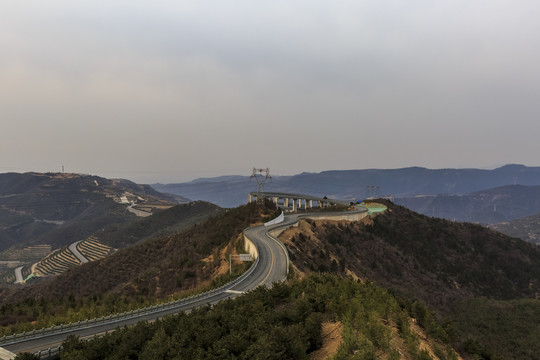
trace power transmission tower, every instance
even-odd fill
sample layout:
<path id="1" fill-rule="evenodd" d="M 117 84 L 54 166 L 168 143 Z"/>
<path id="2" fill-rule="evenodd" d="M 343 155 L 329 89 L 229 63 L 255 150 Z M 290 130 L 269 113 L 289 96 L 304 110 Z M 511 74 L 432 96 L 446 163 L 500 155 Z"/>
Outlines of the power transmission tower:
<path id="1" fill-rule="evenodd" d="M 252 168 L 254 169 L 250 178 L 255 180 L 256 181 L 258 186 L 257 197 L 257 206 L 261 207 L 264 203 L 264 185 L 267 180 L 273 178 L 271 178 L 269 168 L 263 169 Z"/>

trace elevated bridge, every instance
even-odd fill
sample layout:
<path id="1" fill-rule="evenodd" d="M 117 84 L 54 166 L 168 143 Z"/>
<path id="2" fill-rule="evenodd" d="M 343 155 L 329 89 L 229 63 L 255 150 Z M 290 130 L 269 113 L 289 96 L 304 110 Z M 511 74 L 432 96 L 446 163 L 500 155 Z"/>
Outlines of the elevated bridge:
<path id="1" fill-rule="evenodd" d="M 275 203 L 278 207 L 294 212 L 300 209 L 310 209 L 316 207 L 323 208 L 335 205 L 348 206 L 350 202 L 333 199 L 317 197 L 309 195 L 277 192 L 262 192 L 262 196 L 269 199 Z M 248 202 L 251 203 L 257 198 L 258 194 L 257 192 L 251 192 L 248 196 Z"/>

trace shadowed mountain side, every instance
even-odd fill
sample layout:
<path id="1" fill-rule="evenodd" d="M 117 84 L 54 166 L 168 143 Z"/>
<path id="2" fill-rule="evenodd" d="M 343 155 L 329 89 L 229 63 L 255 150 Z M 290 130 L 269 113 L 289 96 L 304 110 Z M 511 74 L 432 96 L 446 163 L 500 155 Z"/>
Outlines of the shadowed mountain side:
<path id="1" fill-rule="evenodd" d="M 416 298 L 440 310 L 446 310 L 451 303 L 464 297 L 485 296 L 500 299 L 508 299 L 524 297 L 535 297 L 540 295 L 540 248 L 475 224 L 456 223 L 441 219 L 432 219 L 386 201 L 389 210 L 385 213 L 375 216 L 370 223 L 316 222 L 308 220 L 298 228 L 280 235 L 290 252 L 294 264 L 302 271 L 337 271 L 343 274 L 351 272 L 356 276 L 372 280 L 385 287 L 394 289 L 399 293 L 409 298 Z"/>
<path id="2" fill-rule="evenodd" d="M 476 192 L 466 195 L 437 195 L 396 198 L 395 202 L 421 214 L 458 221 L 476 222 L 486 224 L 493 224 L 513 220 L 535 214 L 540 213 L 540 186 L 510 185 Z"/>
<path id="3" fill-rule="evenodd" d="M 371 196 L 381 196 L 385 195 L 402 196 L 448 194 L 467 194 L 477 191 L 511 184 L 532 185 L 540 185 L 540 167 L 528 167 L 520 165 L 508 165 L 492 170 L 468 169 L 429 169 L 418 167 L 398 169 L 339 170 L 316 173 L 304 173 L 292 176 L 274 176 L 265 186 L 265 191 L 308 194 L 321 197 L 326 196 L 339 199 L 364 199 Z M 233 207 L 247 202 L 246 192 L 257 190 L 257 185 L 250 181 L 250 176 L 225 176 L 221 177 L 200 179 L 185 183 L 151 185 L 158 191 L 176 194 L 195 200 L 209 201 L 223 207 Z M 377 188 L 368 188 L 368 186 L 377 186 Z"/>
<path id="4" fill-rule="evenodd" d="M 213 204 L 201 201 L 197 201 L 189 203 L 178 205 L 156 213 L 151 216 L 139 219 L 133 222 L 125 224 L 113 224 L 97 234 L 101 242 L 117 248 L 123 248 L 148 238 L 170 234 L 177 233 L 205 220 L 209 217 L 217 215 L 224 210 Z"/>
<path id="5" fill-rule="evenodd" d="M 90 175 L 53 173 L 0 174 L 0 251 L 14 245 L 21 246 L 33 244 L 50 244 L 57 247 L 81 240 L 109 224 L 128 222 L 137 218 L 127 210 L 128 205 L 135 204 L 148 212 L 154 212 L 171 206 L 183 200 L 177 196 L 159 193 L 148 185 L 139 185 L 127 180 L 118 179 L 112 180 Z"/>

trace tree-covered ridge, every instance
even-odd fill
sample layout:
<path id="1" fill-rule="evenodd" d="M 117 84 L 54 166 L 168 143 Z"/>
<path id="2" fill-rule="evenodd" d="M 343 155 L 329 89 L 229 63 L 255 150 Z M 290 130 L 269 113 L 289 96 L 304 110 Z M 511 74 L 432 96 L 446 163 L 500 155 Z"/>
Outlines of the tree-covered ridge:
<path id="1" fill-rule="evenodd" d="M 539 283 L 540 275 L 540 249 L 536 246 L 501 234 L 474 224 L 458 223 L 424 216 L 387 202 L 390 211 L 362 222 L 304 221 L 296 228 L 283 233 L 280 238 L 285 242 L 295 266 L 302 272 L 327 271 L 350 275 L 374 281 L 379 285 L 392 290 L 411 303 L 407 308 L 419 308 L 420 304 L 427 304 L 437 311 L 438 317 L 447 324 L 451 341 L 460 354 L 469 355 L 468 359 L 503 360 L 536 360 L 540 351 L 540 344 L 538 340 L 540 317 Z"/>
<path id="2" fill-rule="evenodd" d="M 425 303 L 442 310 L 447 309 L 450 303 L 465 296 L 486 296 L 504 300 L 522 297 L 536 297 L 540 292 L 540 248 L 475 224 L 457 223 L 441 219 L 427 217 L 387 202 L 390 210 L 365 222 L 330 222 L 320 223 L 309 220 L 299 227 L 302 231 L 290 230 L 294 234 L 290 239 L 283 237 L 295 265 L 302 271 L 331 271 L 345 274 L 351 272 L 360 277 L 372 280 L 385 287 L 394 289 L 404 296 L 421 299 Z"/>
<path id="3" fill-rule="evenodd" d="M 321 324 L 325 321 L 339 321 L 344 323 L 343 340 L 334 359 L 431 359 L 429 353 L 436 353 L 439 359 L 457 359 L 455 352 L 437 338 L 435 334 L 447 335 L 436 323 L 431 324 L 430 348 L 421 348 L 418 334 L 411 329 L 407 310 L 402 307 L 393 295 L 369 282 L 362 283 L 325 274 L 309 276 L 305 279 L 287 284 L 277 284 L 271 289 L 261 287 L 233 300 L 226 300 L 213 307 L 203 307 L 190 313 L 171 316 L 152 324 L 139 323 L 136 327 L 122 329 L 88 342 L 72 337 L 64 341 L 61 359 L 284 359 L 307 359 L 312 352 L 321 346 Z"/>

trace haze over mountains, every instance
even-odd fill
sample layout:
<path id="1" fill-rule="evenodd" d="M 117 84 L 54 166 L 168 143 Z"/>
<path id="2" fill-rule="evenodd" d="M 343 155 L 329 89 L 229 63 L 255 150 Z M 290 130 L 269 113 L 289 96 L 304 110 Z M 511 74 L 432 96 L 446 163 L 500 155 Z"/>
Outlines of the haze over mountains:
<path id="1" fill-rule="evenodd" d="M 540 185 L 540 167 L 528 167 L 521 165 L 508 165 L 492 170 L 470 169 L 431 169 L 416 167 L 397 169 L 378 169 L 326 171 L 319 173 L 304 173 L 292 176 L 274 176 L 265 185 L 265 190 L 308 194 L 316 196 L 327 196 L 331 198 L 359 200 L 372 196 L 384 196 L 403 197 L 419 195 L 431 195 L 448 194 L 461 195 L 502 186 L 518 184 L 527 186 Z M 193 200 L 209 201 L 223 207 L 233 207 L 247 202 L 247 191 L 257 191 L 256 183 L 250 181 L 250 176 L 225 176 L 221 177 L 198 179 L 190 182 L 174 184 L 153 184 L 152 187 L 159 191 L 183 196 Z"/>
<path id="2" fill-rule="evenodd" d="M 395 198 L 394 201 L 415 211 L 426 215 L 459 221 L 476 222 L 486 224 L 492 224 L 509 221 L 540 213 L 540 186 L 507 185 L 500 187 L 479 191 L 464 195 L 445 194 L 441 195 L 422 195 L 410 197 Z"/>

